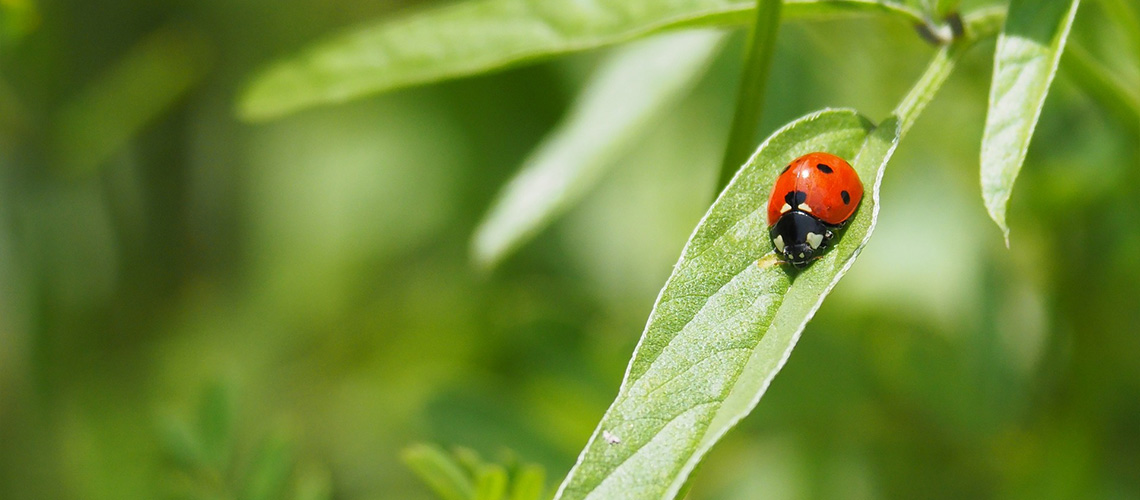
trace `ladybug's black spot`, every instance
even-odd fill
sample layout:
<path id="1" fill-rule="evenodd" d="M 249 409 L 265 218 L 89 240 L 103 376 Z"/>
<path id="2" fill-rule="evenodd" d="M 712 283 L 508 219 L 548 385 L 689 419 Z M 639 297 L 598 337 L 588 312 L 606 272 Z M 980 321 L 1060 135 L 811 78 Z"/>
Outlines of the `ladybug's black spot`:
<path id="1" fill-rule="evenodd" d="M 781 171 L 780 175 L 782 175 L 788 171 L 791 167 L 793 165 L 789 164 Z"/>
<path id="2" fill-rule="evenodd" d="M 789 191 L 784 198 L 785 201 L 789 206 L 794 208 L 805 202 L 807 197 L 806 193 L 802 191 Z"/>
<path id="3" fill-rule="evenodd" d="M 840 192 L 840 194 L 844 204 L 849 204 L 850 202 L 850 195 L 848 191 L 844 190 Z"/>
<path id="4" fill-rule="evenodd" d="M 822 172 L 826 174 L 828 174 L 833 173 L 833 169 L 829 166 L 825 164 L 821 163 L 816 165 L 816 168 Z"/>

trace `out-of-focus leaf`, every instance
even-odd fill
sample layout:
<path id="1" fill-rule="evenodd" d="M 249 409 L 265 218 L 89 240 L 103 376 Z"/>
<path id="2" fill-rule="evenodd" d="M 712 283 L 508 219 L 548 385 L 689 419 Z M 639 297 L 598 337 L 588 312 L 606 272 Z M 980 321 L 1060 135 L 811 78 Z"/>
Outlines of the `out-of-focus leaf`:
<path id="1" fill-rule="evenodd" d="M 472 242 L 472 258 L 483 268 L 491 267 L 535 234 L 576 201 L 592 186 L 626 146 L 651 124 L 696 81 L 716 53 L 723 35 L 712 31 L 694 31 L 663 35 L 633 44 L 614 54 L 601 65 L 575 101 L 574 106 L 563 120 L 526 159 L 520 172 L 506 185 L 477 229 Z"/>
<path id="2" fill-rule="evenodd" d="M 753 408 L 787 358 L 806 322 L 853 262 L 870 235 L 876 217 L 879 179 L 898 139 L 898 120 L 893 118 L 876 129 L 871 122 L 852 110 L 825 110 L 794 121 L 768 138 L 715 202 L 692 235 L 656 303 L 618 395 L 558 492 L 558 498 L 672 498 L 709 448 Z M 797 272 L 775 262 L 765 220 L 768 192 L 783 166 L 802 154 L 822 150 L 850 159 L 867 186 L 868 195 L 835 246 L 805 270 Z"/>
<path id="3" fill-rule="evenodd" d="M 330 500 L 332 497 L 332 489 L 331 480 L 327 471 L 323 469 L 316 468 L 307 470 L 298 477 L 294 496 L 295 500 Z"/>
<path id="4" fill-rule="evenodd" d="M 1131 91 L 1109 70 L 1097 61 L 1082 47 L 1073 40 L 1068 45 L 1061 66 L 1064 75 L 1073 81 L 1111 116 L 1115 118 L 1120 126 L 1125 128 L 1132 137 L 1140 136 L 1140 97 L 1135 90 Z"/>
<path id="5" fill-rule="evenodd" d="M 994 68 L 981 152 L 981 181 L 983 198 L 990 215 L 1002 231 L 1008 246 L 1009 230 L 1006 220 L 1006 208 L 1014 183 L 1024 161 L 1030 140 L 1054 76 L 1080 0 L 1012 0 L 1003 31 L 999 37 L 994 60 Z"/>
<path id="6" fill-rule="evenodd" d="M 228 387 L 221 383 L 215 383 L 205 390 L 199 411 L 199 428 L 203 450 L 210 461 L 218 470 L 225 470 L 228 465 L 231 442 L 233 407 L 231 395 Z"/>
<path id="7" fill-rule="evenodd" d="M 755 0 L 606 0 L 590 2 L 571 0 L 473 0 L 430 9 L 408 16 L 383 21 L 334 37 L 290 58 L 275 63 L 258 73 L 239 101 L 239 114 L 247 119 L 267 119 L 315 105 L 340 102 L 388 90 L 484 72 L 524 62 L 623 42 L 668 28 L 693 25 L 742 26 L 752 22 Z M 915 23 L 923 23 L 922 13 L 891 0 L 788 0 L 785 7 L 785 16 L 827 16 L 854 12 L 887 11 Z"/>
<path id="8" fill-rule="evenodd" d="M 162 451 L 175 465 L 187 469 L 205 468 L 209 462 L 198 438 L 186 423 L 178 419 L 171 417 L 163 420 L 158 432 Z"/>
<path id="9" fill-rule="evenodd" d="M 56 123 L 53 152 L 56 167 L 70 174 L 80 174 L 90 172 L 122 148 L 149 122 L 168 109 L 202 78 L 206 70 L 207 46 L 203 38 L 196 34 L 172 28 L 158 31 L 136 45 L 118 62 L 63 106 Z"/>
<path id="10" fill-rule="evenodd" d="M 476 482 L 474 500 L 502 500 L 507 492 L 507 473 L 505 468 L 497 464 L 487 464 L 481 468 L 476 478 Z"/>
<path id="11" fill-rule="evenodd" d="M 532 464 L 528 464 L 520 467 L 516 472 L 512 479 L 512 483 L 510 495 L 510 500 L 539 500 L 542 496 L 545 489 L 545 470 L 540 466 Z"/>
<path id="12" fill-rule="evenodd" d="M 407 466 L 411 469 L 438 495 L 445 500 L 467 500 L 473 497 L 475 490 L 475 486 L 461 465 L 437 447 L 426 444 L 417 444 L 406 448 L 400 456 Z"/>
<path id="13" fill-rule="evenodd" d="M 274 437 L 267 440 L 260 448 L 248 474 L 241 499 L 246 500 L 272 500 L 282 498 L 285 493 L 288 481 L 292 468 L 292 451 L 290 442 L 282 437 Z"/>
<path id="14" fill-rule="evenodd" d="M 451 454 L 458 463 L 463 466 L 466 474 L 471 477 L 476 477 L 486 463 L 476 450 L 466 447 L 454 447 Z"/>
<path id="15" fill-rule="evenodd" d="M 745 57 L 737 94 L 733 118 L 721 164 L 721 171 L 716 187 L 717 193 L 724 188 L 739 168 L 754 150 L 756 137 L 763 113 L 767 86 L 781 20 L 782 0 L 759 0 L 757 4 L 755 20 L 749 34 Z"/>
<path id="16" fill-rule="evenodd" d="M 39 13 L 33 0 L 2 0 L 0 4 L 0 47 L 4 47 L 7 43 L 17 41 L 35 29 L 40 21 Z"/>

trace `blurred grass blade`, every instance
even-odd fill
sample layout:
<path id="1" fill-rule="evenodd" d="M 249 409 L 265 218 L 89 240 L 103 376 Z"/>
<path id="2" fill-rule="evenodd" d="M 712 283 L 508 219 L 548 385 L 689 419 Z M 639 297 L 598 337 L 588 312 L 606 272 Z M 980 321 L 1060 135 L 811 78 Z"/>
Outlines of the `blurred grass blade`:
<path id="1" fill-rule="evenodd" d="M 63 107 L 58 118 L 54 141 L 55 166 L 69 174 L 89 173 L 122 148 L 149 122 L 167 110 L 202 78 L 206 68 L 207 47 L 202 36 L 173 28 L 158 31 L 137 44 L 117 63 L 84 89 Z"/>
<path id="2" fill-rule="evenodd" d="M 463 469 L 466 476 L 476 478 L 480 472 L 487 464 L 477 451 L 471 448 L 458 446 L 451 449 L 451 456 L 455 462 L 459 464 Z"/>
<path id="3" fill-rule="evenodd" d="M 215 382 L 205 389 L 199 409 L 199 430 L 201 437 L 203 450 L 213 467 L 219 470 L 224 470 L 228 467 L 230 457 L 233 414 L 233 400 L 229 387 L 220 382 Z"/>
<path id="4" fill-rule="evenodd" d="M 1009 230 L 1006 219 L 1006 209 L 1013 185 L 1024 161 L 1030 140 L 1055 73 L 1080 0 L 1012 0 L 1003 31 L 999 37 L 994 59 L 994 68 L 981 152 L 981 173 L 982 195 L 991 217 L 1001 229 L 1008 246 Z"/>
<path id="5" fill-rule="evenodd" d="M 161 420 L 158 430 L 162 451 L 166 458 L 172 461 L 176 466 L 186 469 L 207 469 L 212 465 L 197 435 L 183 420 L 173 417 L 168 417 Z"/>
<path id="6" fill-rule="evenodd" d="M 869 238 L 877 211 L 879 178 L 898 140 L 898 120 L 893 118 L 877 129 L 868 120 L 852 110 L 823 110 L 790 123 L 766 140 L 711 207 L 691 237 L 655 305 L 619 393 L 558 492 L 558 498 L 674 498 L 693 468 L 716 441 L 752 410 L 788 356 L 804 326 L 831 289 L 845 273 Z M 852 160 L 870 192 L 835 246 L 809 267 L 797 273 L 786 266 L 773 263 L 765 210 L 769 190 L 784 164 L 811 151 L 827 151 Z"/>
<path id="7" fill-rule="evenodd" d="M 311 468 L 306 470 L 298 476 L 293 496 L 294 500 L 331 500 L 333 496 L 331 479 L 328 471 L 320 468 Z"/>
<path id="8" fill-rule="evenodd" d="M 238 113 L 247 120 L 267 119 L 319 104 L 341 102 L 378 92 L 489 71 L 520 63 L 623 42 L 671 27 L 699 25 L 714 26 L 743 26 L 753 21 L 754 0 L 607 0 L 599 2 L 580 2 L 573 0 L 472 0 L 426 10 L 400 18 L 380 21 L 322 42 L 297 55 L 268 66 L 257 74 L 240 99 Z M 788 0 L 785 7 L 786 16 L 820 16 L 875 11 L 892 13 L 913 23 L 923 23 L 921 12 L 890 0 Z"/>
<path id="9" fill-rule="evenodd" d="M 439 448 L 428 444 L 416 444 L 407 448 L 402 452 L 401 457 L 405 464 L 411 469 L 441 498 L 445 500 L 468 500 L 474 497 L 476 487 L 461 465 Z"/>
<path id="10" fill-rule="evenodd" d="M 524 162 L 521 171 L 506 185 L 477 229 L 472 242 L 472 258 L 483 268 L 491 267 L 534 235 L 587 192 L 632 140 L 653 123 L 698 80 L 721 46 L 723 35 L 717 32 L 702 30 L 663 35 L 645 40 L 621 49 L 603 62 L 587 84 L 566 117 L 542 142 Z"/>
<path id="11" fill-rule="evenodd" d="M 289 441 L 283 437 L 277 436 L 269 439 L 261 446 L 253 463 L 245 484 L 244 494 L 240 497 L 244 500 L 272 500 L 279 499 L 284 497 L 288 482 L 292 469 L 292 447 Z"/>
<path id="12" fill-rule="evenodd" d="M 1140 136 L 1140 98 L 1135 89 L 1129 90 L 1128 86 L 1120 81 L 1116 74 L 1095 60 L 1075 39 L 1068 43 L 1061 66 L 1064 75 L 1078 85 L 1084 92 L 1101 106 L 1132 137 Z"/>
<path id="13" fill-rule="evenodd" d="M 540 500 L 545 490 L 545 470 L 540 466 L 531 464 L 527 464 L 520 467 L 512 479 L 512 485 L 509 500 Z"/>
<path id="14" fill-rule="evenodd" d="M 40 21 L 40 17 L 34 0 L 0 0 L 0 48 L 5 48 L 10 44 L 18 41 L 36 28 Z"/>
<path id="15" fill-rule="evenodd" d="M 497 464 L 487 464 L 479 472 L 476 479 L 475 494 L 473 498 L 476 500 L 501 500 L 505 497 L 507 490 L 507 473 L 505 468 Z"/>
<path id="16" fill-rule="evenodd" d="M 716 192 L 721 191 L 731 179 L 741 164 L 745 163 L 753 150 L 765 102 L 766 90 L 781 18 L 781 0 L 757 0 L 756 17 L 751 30 L 738 90 L 734 115 L 722 161 L 720 177 L 716 186 Z"/>

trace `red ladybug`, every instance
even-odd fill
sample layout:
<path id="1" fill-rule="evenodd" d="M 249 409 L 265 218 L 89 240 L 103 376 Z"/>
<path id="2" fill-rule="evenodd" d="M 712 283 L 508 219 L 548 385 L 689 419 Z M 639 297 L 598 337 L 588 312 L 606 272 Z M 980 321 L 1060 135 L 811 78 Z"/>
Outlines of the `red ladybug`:
<path id="1" fill-rule="evenodd" d="M 863 187 L 857 173 L 848 162 L 837 156 L 816 151 L 800 157 L 790 163 L 779 176 L 773 188 L 768 206 L 769 233 L 778 254 L 798 268 L 805 266 L 826 247 L 834 235 L 833 231 L 841 227 L 850 218 L 862 199 Z"/>

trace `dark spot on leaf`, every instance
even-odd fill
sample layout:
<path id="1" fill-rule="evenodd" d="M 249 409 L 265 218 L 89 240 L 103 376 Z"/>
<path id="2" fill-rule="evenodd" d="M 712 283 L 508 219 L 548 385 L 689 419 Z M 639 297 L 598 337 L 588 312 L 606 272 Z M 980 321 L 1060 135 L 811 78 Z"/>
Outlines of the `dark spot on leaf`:
<path id="1" fill-rule="evenodd" d="M 826 174 L 828 174 L 833 173 L 833 169 L 829 166 L 825 164 L 821 163 L 816 165 L 816 168 L 822 172 Z"/>
<path id="2" fill-rule="evenodd" d="M 840 192 L 840 194 L 844 204 L 849 204 L 850 202 L 850 195 L 848 191 L 844 190 Z"/>
<path id="3" fill-rule="evenodd" d="M 807 196 L 805 192 L 801 191 L 789 191 L 785 196 L 784 200 L 788 205 L 794 209 L 806 201 Z"/>

